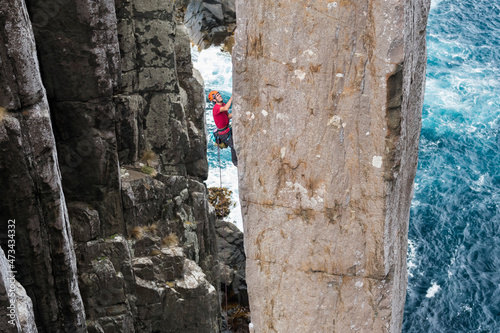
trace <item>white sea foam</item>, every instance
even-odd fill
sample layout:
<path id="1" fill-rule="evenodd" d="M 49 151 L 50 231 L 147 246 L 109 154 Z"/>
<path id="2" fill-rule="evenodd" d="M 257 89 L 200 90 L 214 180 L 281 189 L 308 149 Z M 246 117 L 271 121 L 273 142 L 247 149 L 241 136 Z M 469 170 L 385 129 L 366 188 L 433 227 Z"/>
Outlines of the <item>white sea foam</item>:
<path id="1" fill-rule="evenodd" d="M 191 49 L 193 66 L 199 70 L 205 82 L 205 87 L 210 90 L 218 90 L 228 92 L 230 95 L 232 87 L 232 64 L 231 55 L 227 53 L 221 52 L 220 48 L 214 47 L 198 52 L 196 48 L 192 47 Z"/>
<path id="2" fill-rule="evenodd" d="M 432 282 L 432 283 L 431 287 L 427 290 L 426 296 L 427 298 L 431 298 L 435 296 L 435 294 L 441 290 L 441 288 L 436 282 Z"/>
<path id="3" fill-rule="evenodd" d="M 222 187 L 226 187 L 232 192 L 231 199 L 235 204 L 226 220 L 234 222 L 239 229 L 243 231 L 241 208 L 239 200 L 238 181 L 237 168 L 231 163 L 231 155 L 229 149 L 221 150 L 221 173 L 219 170 L 217 151 L 210 141 L 210 132 L 215 126 L 211 112 L 211 105 L 207 105 L 205 116 L 208 131 L 207 136 L 209 143 L 208 157 L 210 166 L 208 178 L 206 182 L 208 187 L 219 187 L 222 182 Z M 206 90 L 218 90 L 226 97 L 232 95 L 232 63 L 231 56 L 227 53 L 221 52 L 219 47 L 214 47 L 198 52 L 197 48 L 191 47 L 193 66 L 199 70 L 204 80 Z"/>
<path id="4" fill-rule="evenodd" d="M 408 275 L 413 278 L 413 274 L 417 266 L 415 263 L 416 259 L 416 247 L 413 241 L 409 239 L 408 240 L 407 260 L 407 267 Z"/>
<path id="5" fill-rule="evenodd" d="M 442 0 L 431 0 L 431 4 L 430 9 L 432 10 L 436 8 L 437 6 L 441 1 Z"/>

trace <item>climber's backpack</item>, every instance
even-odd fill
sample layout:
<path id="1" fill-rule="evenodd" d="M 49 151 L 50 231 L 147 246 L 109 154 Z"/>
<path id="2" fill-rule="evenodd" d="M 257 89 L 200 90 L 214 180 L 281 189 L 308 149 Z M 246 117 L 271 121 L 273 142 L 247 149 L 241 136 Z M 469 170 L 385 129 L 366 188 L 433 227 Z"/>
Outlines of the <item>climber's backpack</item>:
<path id="1" fill-rule="evenodd" d="M 215 145 L 221 149 L 227 148 L 228 146 L 228 142 L 231 135 L 232 134 L 229 134 L 227 138 L 223 141 L 219 135 L 218 132 L 219 131 L 217 128 L 213 130 L 212 135 L 212 139 Z M 228 132 L 230 133 L 232 132 Z"/>

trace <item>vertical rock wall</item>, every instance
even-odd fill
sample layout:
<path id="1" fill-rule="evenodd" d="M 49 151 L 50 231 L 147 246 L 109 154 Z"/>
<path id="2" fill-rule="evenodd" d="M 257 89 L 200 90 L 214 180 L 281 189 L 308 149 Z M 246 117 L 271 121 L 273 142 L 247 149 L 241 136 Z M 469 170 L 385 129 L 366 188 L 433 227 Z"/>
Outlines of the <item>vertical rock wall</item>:
<path id="1" fill-rule="evenodd" d="M 99 212 L 101 223 L 101 234 L 106 236 L 123 231 L 119 185 L 119 169 L 115 134 L 115 106 L 113 102 L 113 92 L 117 85 L 120 67 L 114 2 L 101 0 L 92 3 L 72 1 L 57 2 L 53 1 L 32 0 L 27 2 L 34 29 L 38 52 L 42 70 L 42 77 L 50 104 L 65 194 L 68 201 L 83 201 L 94 207 Z"/>
<path id="2" fill-rule="evenodd" d="M 20 283 L 16 280 L 14 275 L 15 269 L 11 263 L 13 263 L 12 254 L 6 256 L 2 248 L 0 246 L 0 315 L 3 319 L 0 323 L 0 332 L 14 332 L 33 333 L 37 332 L 35 321 L 32 301 L 27 295 L 25 290 Z"/>
<path id="3" fill-rule="evenodd" d="M 247 259 L 247 280 L 253 324 L 256 332 L 398 332 L 401 328 L 406 285 L 406 252 L 409 209 L 416 166 L 426 61 L 425 30 L 429 1 L 304 1 L 271 1 L 251 2 L 240 0 L 236 2 L 237 18 L 236 44 L 233 49 L 234 99 L 234 137 L 239 160 L 239 180 Z"/>
<path id="4" fill-rule="evenodd" d="M 185 332 L 218 332 L 220 325 L 219 281 L 214 212 L 209 209 L 204 181 L 207 176 L 203 81 L 191 64 L 189 39 L 186 29 L 176 20 L 174 2 L 134 1 L 27 0 L 29 16 L 24 1 L 13 0 L 1 9 L 0 84 L 0 194 L 4 199 L 0 204 L 0 239 L 4 250 L 8 249 L 8 221 L 15 218 L 18 278 L 32 300 L 39 332 Z M 149 175 L 141 171 L 141 162 L 155 169 Z"/>
<path id="5" fill-rule="evenodd" d="M 236 27 L 236 23 L 235 0 L 180 0 L 175 3 L 180 9 L 179 13 L 183 18 L 184 23 L 189 33 L 191 39 L 199 48 L 204 49 L 214 45 L 224 44 L 230 50 L 233 43 L 233 34 Z"/>
<path id="6" fill-rule="evenodd" d="M 65 199 L 62 187 L 54 136 L 52 130 L 48 104 L 39 70 L 34 37 L 24 1 L 13 0 L 3 6 L 0 12 L 0 65 L 1 69 L 0 84 L 0 105 L 10 110 L 6 115 L 3 111 L 0 122 L 0 191 L 2 198 L 0 205 L 0 226 L 1 242 L 5 253 L 13 255 L 13 271 L 17 271 L 16 277 L 26 290 L 28 295 L 32 299 L 39 330 L 45 332 L 77 332 L 84 331 L 86 327 L 84 310 L 77 282 L 76 262 Z M 14 221 L 15 243 L 8 235 L 10 221 Z"/>

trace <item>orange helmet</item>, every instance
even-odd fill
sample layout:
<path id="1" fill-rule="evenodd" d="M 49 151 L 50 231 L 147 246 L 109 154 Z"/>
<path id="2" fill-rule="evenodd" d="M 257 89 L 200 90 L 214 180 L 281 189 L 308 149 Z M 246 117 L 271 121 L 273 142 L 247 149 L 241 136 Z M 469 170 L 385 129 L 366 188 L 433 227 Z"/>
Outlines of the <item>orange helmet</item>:
<path id="1" fill-rule="evenodd" d="M 208 98 L 211 103 L 214 99 L 214 96 L 218 93 L 220 92 L 213 90 L 215 91 L 211 91 L 208 95 Z"/>

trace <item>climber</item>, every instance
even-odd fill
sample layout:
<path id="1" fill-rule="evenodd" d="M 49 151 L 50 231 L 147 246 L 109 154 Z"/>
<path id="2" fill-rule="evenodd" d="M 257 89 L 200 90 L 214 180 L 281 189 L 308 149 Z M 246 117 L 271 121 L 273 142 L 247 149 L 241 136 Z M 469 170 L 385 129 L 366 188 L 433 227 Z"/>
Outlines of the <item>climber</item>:
<path id="1" fill-rule="evenodd" d="M 229 99 L 225 104 L 221 95 L 218 91 L 211 91 L 208 95 L 209 101 L 215 103 L 213 107 L 213 115 L 214 119 L 217 129 L 214 134 L 219 141 L 230 147 L 231 151 L 232 163 L 237 167 L 237 158 L 235 150 L 234 150 L 232 134 L 232 129 L 229 121 L 232 117 L 232 113 L 227 112 L 231 106 L 232 100 L 232 95 Z"/>

